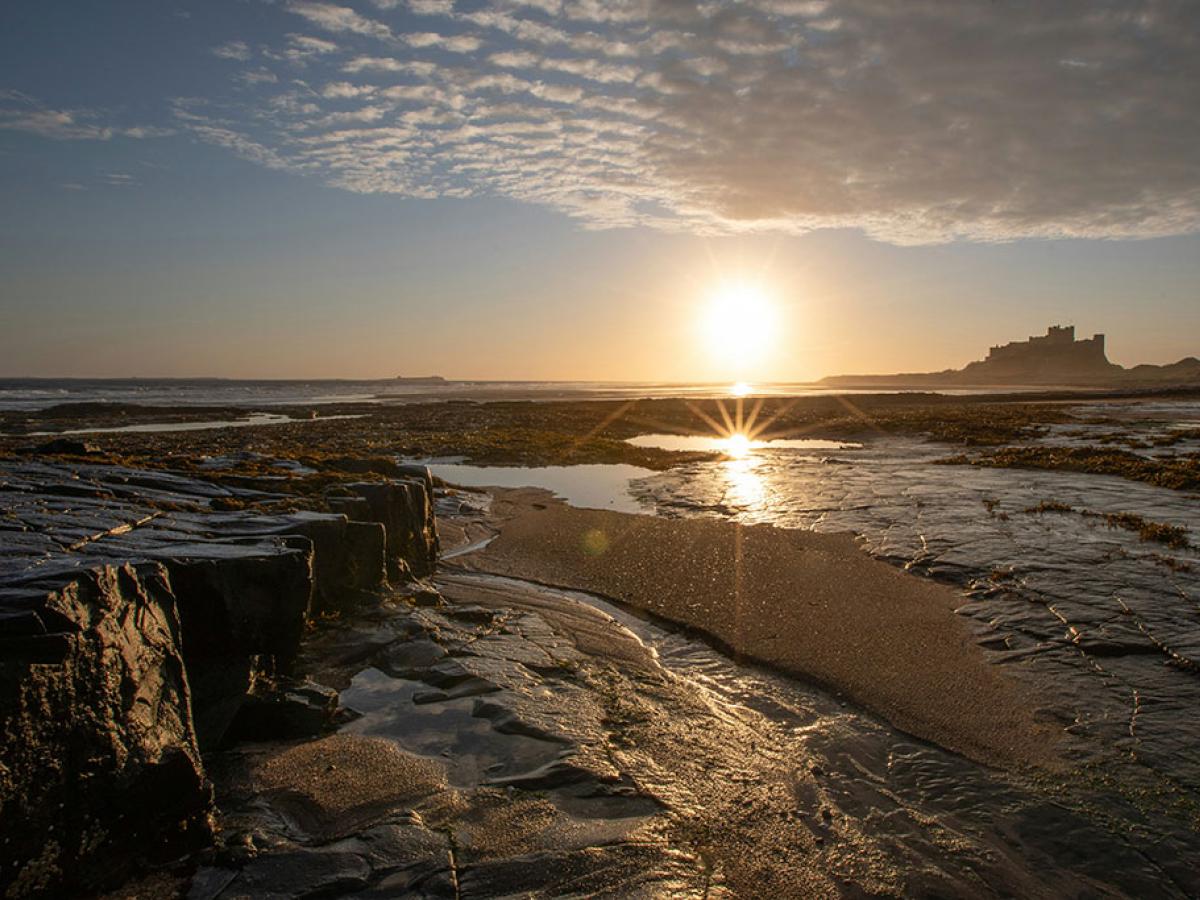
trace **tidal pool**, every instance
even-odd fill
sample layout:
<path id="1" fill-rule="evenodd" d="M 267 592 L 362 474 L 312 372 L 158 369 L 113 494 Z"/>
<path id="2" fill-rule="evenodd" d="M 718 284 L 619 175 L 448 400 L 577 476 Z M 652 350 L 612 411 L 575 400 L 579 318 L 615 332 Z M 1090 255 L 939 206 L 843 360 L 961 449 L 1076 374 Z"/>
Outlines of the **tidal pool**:
<path id="1" fill-rule="evenodd" d="M 625 442 L 634 446 L 672 451 L 707 451 L 727 453 L 739 456 L 751 451 L 768 450 L 837 450 L 860 447 L 861 444 L 821 439 L 773 439 L 761 440 L 739 435 L 727 437 L 700 435 L 644 434 L 629 439 Z"/>
<path id="2" fill-rule="evenodd" d="M 282 414 L 272 413 L 252 413 L 241 419 L 174 422 L 143 423 L 121 426 L 71 429 L 67 430 L 30 432 L 30 436 L 51 436 L 128 433 L 154 433 L 198 431 L 222 428 L 237 428 L 296 423 L 362 418 L 359 414 L 351 415 L 347 414 L 324 416 L 319 419 L 301 419 Z"/>
<path id="3" fill-rule="evenodd" d="M 592 464 L 572 466 L 521 467 L 515 466 L 484 466 L 427 461 L 432 474 L 450 483 L 466 487 L 535 487 L 549 490 L 572 505 L 583 508 L 603 509 L 631 513 L 645 512 L 644 506 L 630 494 L 631 481 L 656 474 L 651 470 L 626 464 L 614 465 Z"/>

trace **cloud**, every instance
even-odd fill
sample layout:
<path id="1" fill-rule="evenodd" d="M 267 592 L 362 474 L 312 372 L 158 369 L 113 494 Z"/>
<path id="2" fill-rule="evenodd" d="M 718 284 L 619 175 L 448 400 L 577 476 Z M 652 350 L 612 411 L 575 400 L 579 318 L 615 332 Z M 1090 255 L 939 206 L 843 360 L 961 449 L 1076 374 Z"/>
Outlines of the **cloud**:
<path id="1" fill-rule="evenodd" d="M 278 77 L 269 69 L 261 69 L 249 70 L 238 73 L 236 77 L 238 80 L 247 85 L 266 84 L 273 84 L 278 82 Z"/>
<path id="2" fill-rule="evenodd" d="M 645 20 L 648 16 L 650 4 L 641 0 L 568 0 L 565 10 L 566 15 L 572 19 L 594 22 L 610 22 L 631 23 Z"/>
<path id="3" fill-rule="evenodd" d="M 84 111 L 38 109 L 26 110 L 0 109 L 0 129 L 26 132 L 55 140 L 109 140 L 117 133 L 113 128 L 87 121 L 95 118 L 95 114 Z"/>
<path id="4" fill-rule="evenodd" d="M 1134 237 L 1200 231 L 1200 4 L 1161 0 L 1134 0 L 1121 4 L 1071 0 L 1040 4 L 929 0 L 506 0 L 456 5 L 440 0 L 373 0 L 383 22 L 335 3 L 292 0 L 285 8 L 325 31 L 381 41 L 368 52 L 330 62 L 294 35 L 281 36 L 285 47 L 324 69 L 324 88 L 301 95 L 292 85 L 257 84 L 258 100 L 239 97 L 187 124 L 201 138 L 350 190 L 424 197 L 505 196 L 557 209 L 592 228 L 636 225 L 700 233 L 855 228 L 896 243 L 1056 236 Z M 105 126 L 81 113 L 26 112 L 0 118 L 0 126 L 77 137 L 99 137 Z M 408 13 L 446 18 L 436 32 Z M 358 97 L 370 105 L 346 109 Z"/>
<path id="5" fill-rule="evenodd" d="M 474 36 L 466 35 L 456 35 L 448 36 L 430 32 L 406 33 L 402 38 L 405 43 L 414 48 L 436 48 L 457 53 L 471 53 L 479 49 L 482 45 L 482 41 Z"/>
<path id="6" fill-rule="evenodd" d="M 494 54 L 489 59 L 492 65 L 507 68 L 528 68 L 537 67 L 539 60 L 539 55 L 524 51 L 506 51 Z"/>
<path id="7" fill-rule="evenodd" d="M 342 71 L 348 74 L 356 74 L 369 71 L 382 72 L 404 73 L 424 77 L 431 76 L 438 68 L 434 63 L 426 61 L 402 60 L 389 57 L 372 57 L 360 56 L 349 61 L 342 66 Z"/>
<path id="8" fill-rule="evenodd" d="M 523 6 L 539 10 L 549 15 L 557 15 L 562 11 L 563 7 L 562 0 L 509 0 L 509 5 L 519 7 Z"/>
<path id="9" fill-rule="evenodd" d="M 545 24 L 544 22 L 520 17 L 511 12 L 493 8 L 460 15 L 461 20 L 481 27 L 493 29 L 503 32 L 519 40 L 539 44 L 570 44 L 572 37 L 570 33 L 559 28 Z"/>
<path id="10" fill-rule="evenodd" d="M 592 81 L 603 83 L 628 83 L 636 80 L 640 71 L 636 66 L 616 64 L 593 59 L 563 58 L 548 58 L 542 60 L 540 64 L 542 68 L 571 74 Z"/>
<path id="11" fill-rule="evenodd" d="M 307 0 L 293 0 L 286 6 L 289 11 L 303 17 L 318 27 L 331 32 L 346 32 L 384 39 L 392 38 L 391 30 L 387 25 L 361 15 L 350 8 L 338 6 L 332 3 L 314 2 Z"/>
<path id="12" fill-rule="evenodd" d="M 375 86 L 365 85 L 355 85 L 345 81 L 328 83 L 321 89 L 321 96 L 327 99 L 340 99 L 353 98 L 370 94 L 376 91 Z"/>
<path id="13" fill-rule="evenodd" d="M 830 0 L 757 0 L 756 5 L 758 9 L 782 16 L 809 17 L 819 16 L 825 13 L 830 5 Z"/>
<path id="14" fill-rule="evenodd" d="M 338 52 L 339 48 L 337 44 L 331 41 L 307 35 L 291 33 L 287 35 L 287 46 L 274 56 L 285 59 L 294 64 L 303 66 L 311 59 Z"/>
<path id="15" fill-rule="evenodd" d="M 277 152 L 250 139 L 234 130 L 224 127 L 188 110 L 182 102 L 176 106 L 174 113 L 177 120 L 194 135 L 207 142 L 226 148 L 242 158 L 271 169 L 303 171 L 303 166 L 292 162 Z"/>
<path id="16" fill-rule="evenodd" d="M 219 58 L 242 61 L 246 61 L 250 59 L 252 54 L 250 47 L 246 42 L 234 40 L 213 48 L 212 53 Z"/>
<path id="17" fill-rule="evenodd" d="M 34 98 L 18 91 L 0 91 L 0 130 L 18 131 L 53 140 L 84 140 L 107 141 L 117 137 L 140 139 L 164 137 L 175 133 L 173 129 L 146 125 L 120 126 L 102 122 L 101 111 L 75 109 L 71 110 L 46 108 Z"/>
<path id="18" fill-rule="evenodd" d="M 408 5 L 412 12 L 418 15 L 450 15 L 453 11 L 453 0 L 409 0 Z"/>
<path id="19" fill-rule="evenodd" d="M 131 126 L 122 128 L 116 129 L 115 133 L 116 135 L 133 139 L 140 139 L 159 138 L 173 136 L 177 132 L 172 128 L 149 126 Z"/>

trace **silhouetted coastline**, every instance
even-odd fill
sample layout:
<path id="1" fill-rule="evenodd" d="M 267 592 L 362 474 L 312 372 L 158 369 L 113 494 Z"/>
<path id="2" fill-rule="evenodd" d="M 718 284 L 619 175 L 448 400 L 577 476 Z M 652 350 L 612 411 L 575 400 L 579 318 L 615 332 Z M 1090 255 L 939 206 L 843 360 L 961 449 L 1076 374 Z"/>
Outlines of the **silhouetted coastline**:
<path id="1" fill-rule="evenodd" d="M 1105 335 L 1098 334 L 1088 339 L 1076 340 L 1074 326 L 1049 326 L 1046 335 L 992 347 L 984 360 L 970 363 L 962 369 L 930 373 L 912 373 L 889 375 L 842 375 L 826 377 L 820 383 L 830 388 L 889 388 L 1022 385 L 1092 387 L 1100 389 L 1153 389 L 1157 387 L 1200 387 L 1200 359 L 1190 356 L 1168 365 L 1143 364 L 1127 369 L 1110 362 L 1105 353 Z"/>

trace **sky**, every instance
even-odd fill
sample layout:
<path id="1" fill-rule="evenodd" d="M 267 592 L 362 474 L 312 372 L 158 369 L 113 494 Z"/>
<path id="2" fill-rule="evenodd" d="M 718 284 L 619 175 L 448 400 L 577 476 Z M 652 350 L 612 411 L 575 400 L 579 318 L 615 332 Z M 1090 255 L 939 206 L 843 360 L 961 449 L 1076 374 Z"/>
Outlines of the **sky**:
<path id="1" fill-rule="evenodd" d="M 1200 353 L 1200 9 L 1195 0 L 741 0 L 117 0 L 83 3 L 7 0 L 0 10 L 0 376 L 448 377 L 509 379 L 806 381 L 830 374 L 941 370 L 981 358 L 990 346 L 1070 323 L 1083 335 L 1106 332 L 1112 361 L 1165 363 Z M 714 297 L 745 311 L 720 323 L 731 335 L 724 346 L 711 335 Z"/>

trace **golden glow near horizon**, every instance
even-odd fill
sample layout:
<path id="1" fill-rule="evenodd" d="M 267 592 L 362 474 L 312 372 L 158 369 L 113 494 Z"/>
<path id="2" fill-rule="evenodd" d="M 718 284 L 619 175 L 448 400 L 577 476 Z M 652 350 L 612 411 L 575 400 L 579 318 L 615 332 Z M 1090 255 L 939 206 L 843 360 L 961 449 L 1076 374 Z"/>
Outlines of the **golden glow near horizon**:
<path id="1" fill-rule="evenodd" d="M 738 375 L 748 368 L 757 367 L 770 349 L 774 336 L 777 316 L 774 303 L 761 283 L 745 280 L 733 280 L 722 283 L 708 297 L 702 320 L 703 332 L 713 357 L 722 365 L 733 368 Z M 737 387 L 749 385 L 739 381 L 732 392 L 738 394 Z"/>

